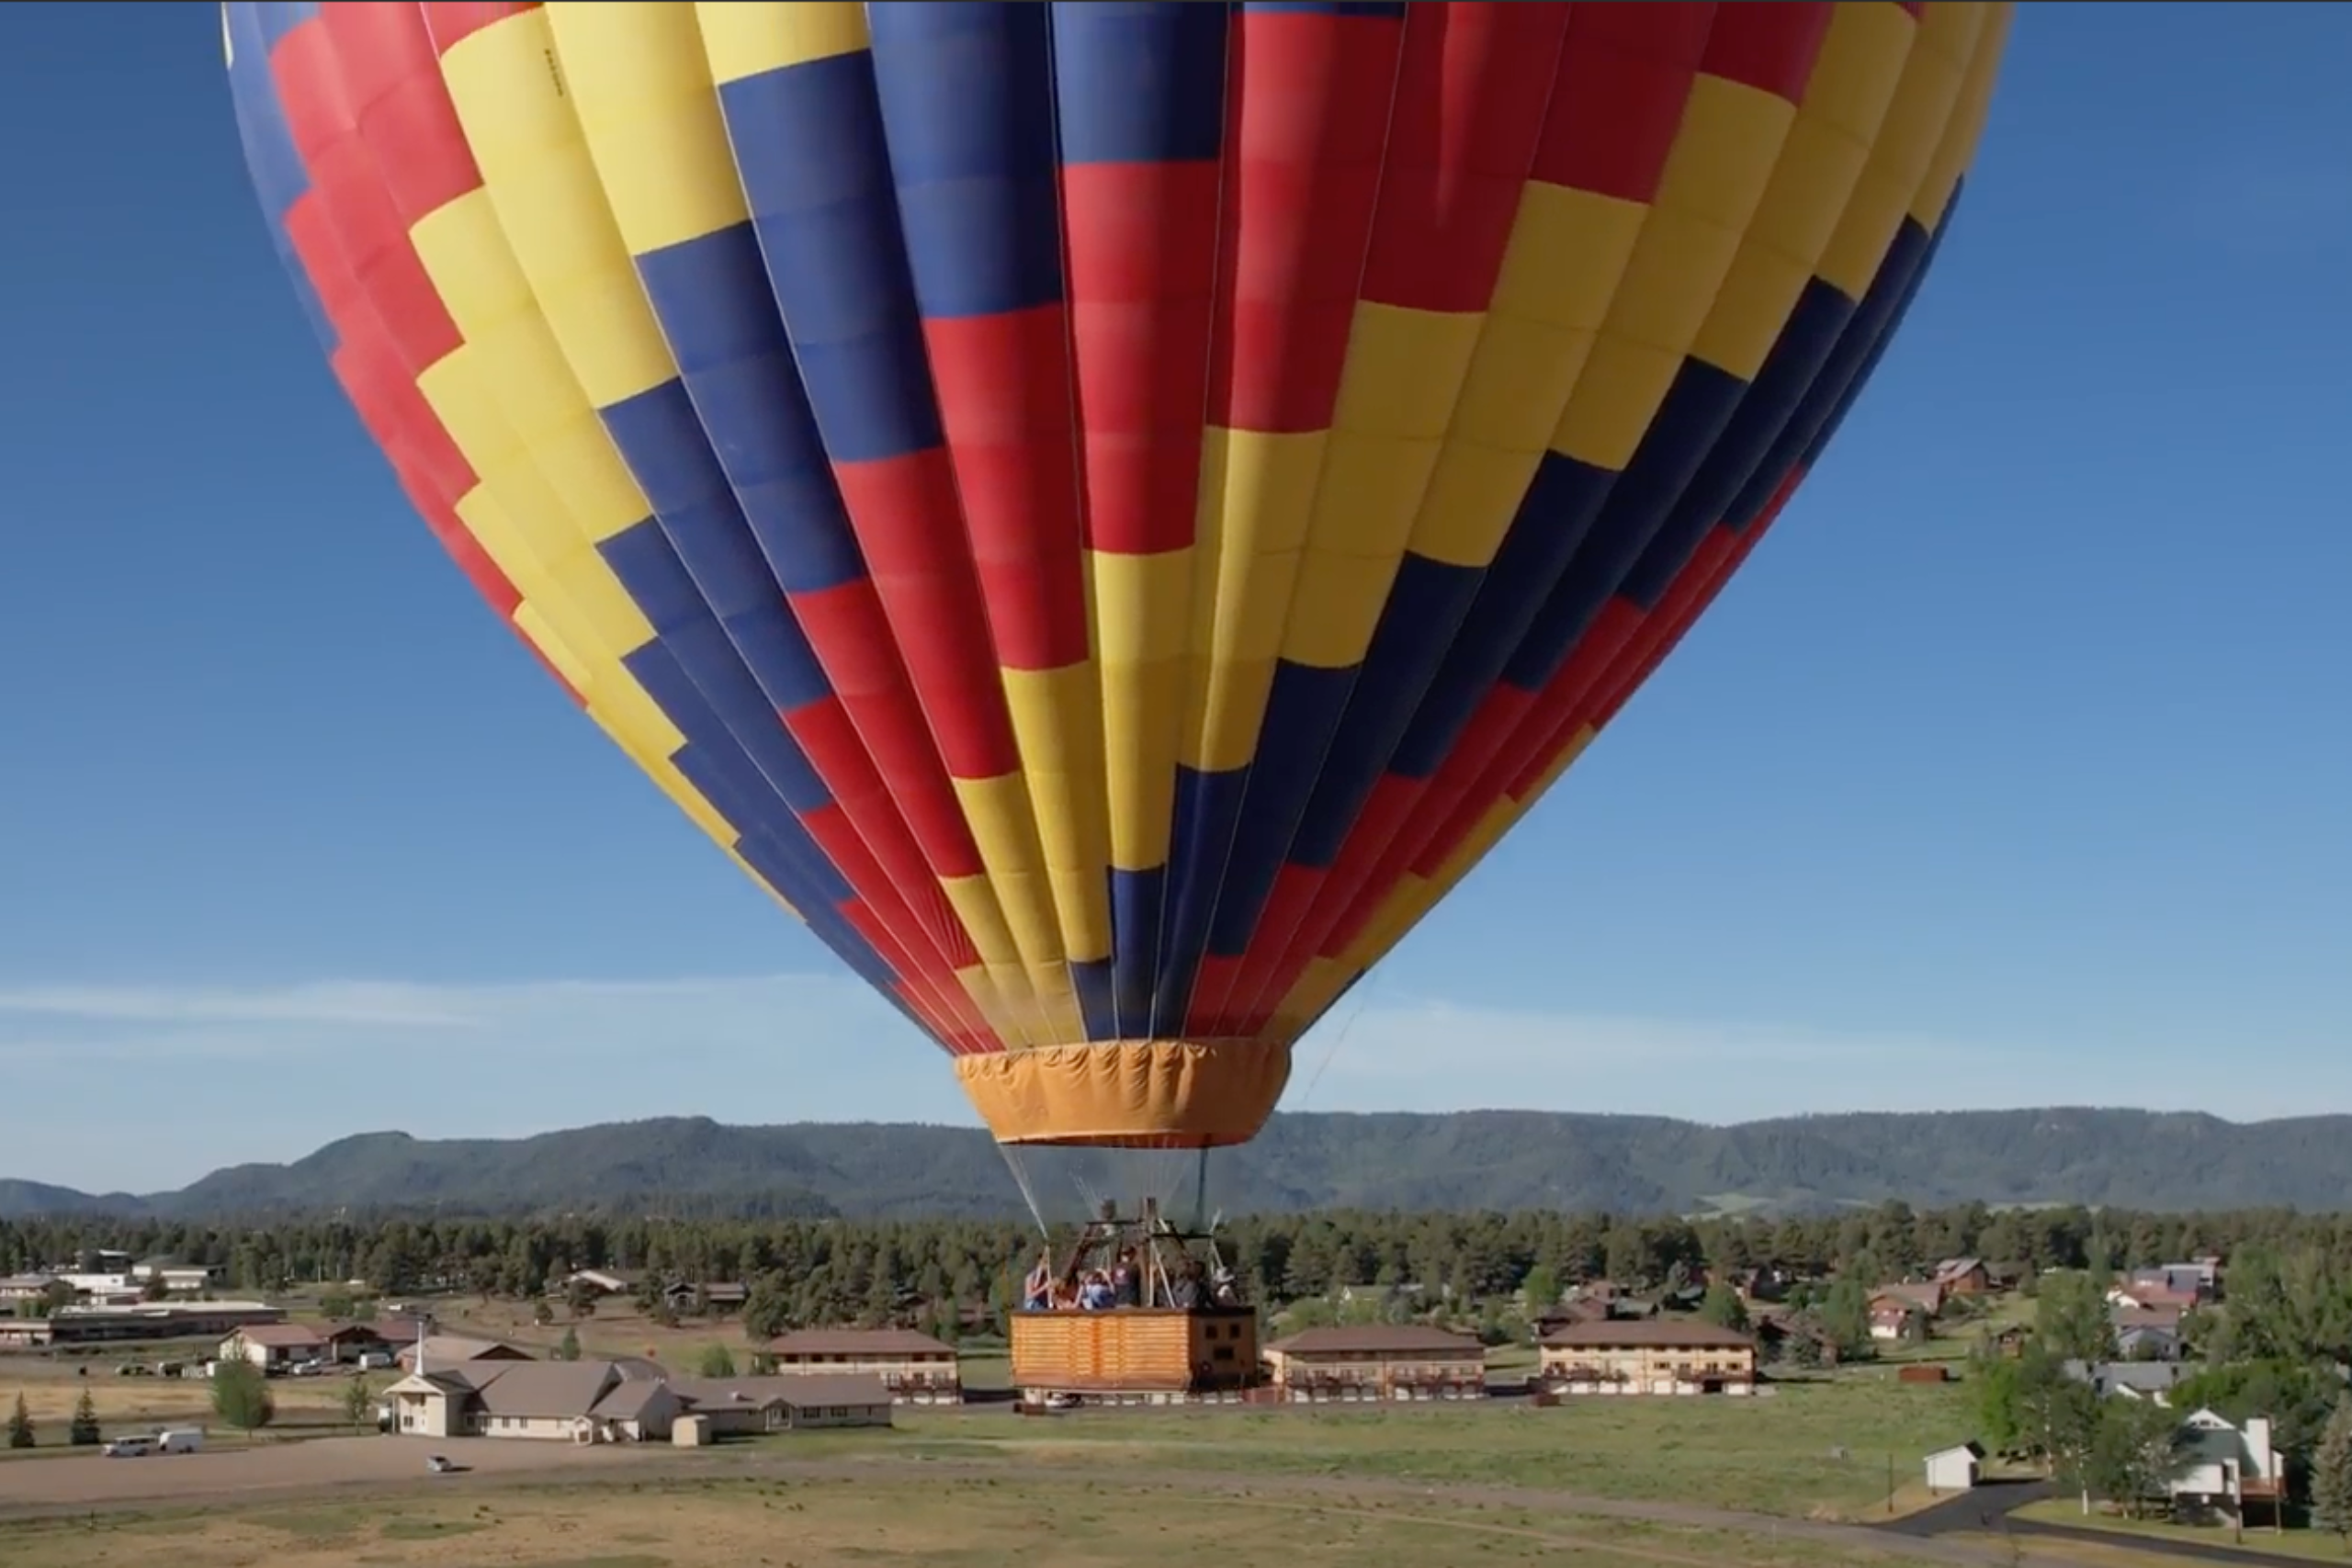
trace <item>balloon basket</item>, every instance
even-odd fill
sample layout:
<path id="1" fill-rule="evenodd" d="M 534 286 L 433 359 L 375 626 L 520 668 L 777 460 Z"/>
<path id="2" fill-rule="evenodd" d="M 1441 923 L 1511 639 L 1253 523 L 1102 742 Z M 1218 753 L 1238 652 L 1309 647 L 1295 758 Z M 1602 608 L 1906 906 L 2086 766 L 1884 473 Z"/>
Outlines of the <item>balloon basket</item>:
<path id="1" fill-rule="evenodd" d="M 1075 1399 L 1092 1404 L 1146 1404 L 1238 1401 L 1261 1381 L 1258 1310 L 1241 1300 L 1238 1281 L 1219 1254 L 1212 1228 L 1181 1229 L 1163 1217 L 1157 1201 L 1148 1196 L 1131 1216 L 1103 1200 L 1058 1257 L 1049 1244 L 1024 1284 L 1024 1306 L 1010 1317 L 1010 1347 L 1013 1384 L 1025 1403 Z"/>

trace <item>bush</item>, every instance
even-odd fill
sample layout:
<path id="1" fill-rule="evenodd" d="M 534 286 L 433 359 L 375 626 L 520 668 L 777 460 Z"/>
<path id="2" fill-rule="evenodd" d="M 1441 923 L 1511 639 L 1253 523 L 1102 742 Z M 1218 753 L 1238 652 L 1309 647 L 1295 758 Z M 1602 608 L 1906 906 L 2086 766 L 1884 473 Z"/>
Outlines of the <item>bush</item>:
<path id="1" fill-rule="evenodd" d="M 267 1426 L 275 1416 L 274 1400 L 262 1370 L 243 1359 L 223 1359 L 218 1363 L 209 1386 L 214 1411 L 227 1425 L 248 1433 Z"/>

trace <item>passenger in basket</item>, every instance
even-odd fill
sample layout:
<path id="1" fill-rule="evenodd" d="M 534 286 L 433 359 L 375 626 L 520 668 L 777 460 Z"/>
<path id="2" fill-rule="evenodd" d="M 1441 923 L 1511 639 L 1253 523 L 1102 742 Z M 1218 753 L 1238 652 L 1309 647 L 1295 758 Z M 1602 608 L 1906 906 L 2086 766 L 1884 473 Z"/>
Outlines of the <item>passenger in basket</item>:
<path id="1" fill-rule="evenodd" d="M 1052 1304 L 1054 1283 L 1049 1253 L 1041 1251 L 1036 1263 L 1024 1280 L 1023 1305 L 1025 1311 L 1048 1310 Z"/>
<path id="2" fill-rule="evenodd" d="M 1140 1293 L 1141 1280 L 1132 1249 L 1121 1252 L 1110 1277 L 1114 1304 L 1119 1307 L 1135 1307 L 1141 1305 Z"/>

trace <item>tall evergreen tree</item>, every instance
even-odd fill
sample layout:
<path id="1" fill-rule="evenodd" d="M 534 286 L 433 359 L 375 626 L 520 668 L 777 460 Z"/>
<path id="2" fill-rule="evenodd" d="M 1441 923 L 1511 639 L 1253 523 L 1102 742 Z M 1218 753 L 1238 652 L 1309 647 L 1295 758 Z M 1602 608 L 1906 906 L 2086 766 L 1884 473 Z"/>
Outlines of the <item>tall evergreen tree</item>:
<path id="1" fill-rule="evenodd" d="M 102 1440 L 102 1433 L 92 1395 L 85 1387 L 75 1404 L 69 1427 L 69 1444 L 78 1447 L 97 1446 Z"/>
<path id="2" fill-rule="evenodd" d="M 36 1447 L 37 1435 L 24 1394 L 20 1391 L 17 1395 L 6 1428 L 6 1446 L 17 1450 Z"/>
<path id="3" fill-rule="evenodd" d="M 2316 1525 L 2337 1533 L 2339 1540 L 2352 1548 L 2352 1395 L 2339 1397 L 2312 1458 L 2310 1478 L 2312 1515 Z"/>

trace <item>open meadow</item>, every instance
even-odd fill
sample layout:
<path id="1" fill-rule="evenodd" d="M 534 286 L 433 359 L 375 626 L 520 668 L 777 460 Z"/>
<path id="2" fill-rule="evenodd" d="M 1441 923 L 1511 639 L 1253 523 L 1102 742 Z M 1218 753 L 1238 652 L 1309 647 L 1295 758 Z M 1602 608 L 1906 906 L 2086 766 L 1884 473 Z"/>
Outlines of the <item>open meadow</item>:
<path id="1" fill-rule="evenodd" d="M 720 1562 L 752 1568 L 807 1568 L 833 1563 L 923 1564 L 927 1568 L 1075 1568 L 1201 1560 L 1236 1568 L 1329 1563 L 1356 1568 L 1419 1568 L 1432 1562 L 1574 1562 L 1600 1568 L 1798 1568 L 1804 1564 L 1916 1562 L 1893 1540 L 1885 1556 L 1737 1532 L 1685 1529 L 1366 1493 L 1360 1496 L 1194 1495 L 1178 1483 L 902 1479 L 819 1483 L 755 1479 L 667 1483 L 597 1489 L 540 1485 L 475 1491 L 458 1478 L 440 1495 L 0 1527 L 0 1552 L 12 1568 L 148 1568 L 165 1552 L 177 1568 L 345 1568 L 354 1563 L 406 1568 L 470 1568 L 489 1562 L 521 1568 L 692 1568 Z"/>
<path id="2" fill-rule="evenodd" d="M 34 1424 L 38 1447 L 29 1451 L 0 1450 L 0 1461 L 68 1453 L 69 1427 L 74 1409 L 85 1390 L 89 1393 L 104 1436 L 147 1432 L 170 1425 L 205 1425 L 209 1443 L 236 1443 L 241 1437 L 213 1416 L 209 1382 L 201 1377 L 118 1376 L 111 1363 L 78 1363 L 20 1356 L 0 1359 L 0 1419 L 5 1417 L 20 1393 Z M 369 1392 L 368 1405 L 372 1411 L 376 1393 L 392 1380 L 387 1372 L 325 1377 L 273 1379 L 268 1385 L 277 1410 L 273 1422 L 256 1440 L 283 1439 L 353 1431 L 345 1405 L 349 1383 L 361 1380 Z M 76 1375 L 81 1365 L 87 1365 L 87 1376 Z"/>
<path id="3" fill-rule="evenodd" d="M 2177 1525 L 2167 1520 L 2127 1518 L 2102 1506 L 2085 1515 L 2074 1500 L 2052 1499 L 2028 1505 L 2016 1512 L 2015 1518 L 2025 1523 L 2052 1525 L 2076 1532 L 2093 1532 L 2099 1540 L 2080 1541 L 2078 1554 L 2087 1554 L 2086 1560 L 2146 1554 L 2140 1549 L 2181 1543 L 2199 1548 L 2229 1547 L 2237 1552 L 2303 1562 L 2352 1562 L 2346 1542 L 2326 1529 L 2293 1528 L 2278 1532 L 2257 1524 L 2234 1539 L 2226 1529 Z"/>
<path id="4" fill-rule="evenodd" d="M 1955 1386 L 1905 1385 L 1876 1379 L 1789 1384 L 1769 1399 L 1581 1399 L 1545 1409 L 1520 1400 L 1411 1408 L 1216 1409 L 1139 1413 L 1088 1412 L 1049 1420 L 1026 1420 L 996 1411 L 906 1412 L 890 1450 L 978 1461 L 1082 1463 L 1091 1470 L 1197 1471 L 1539 1487 L 1601 1497 L 1662 1500 L 1816 1519 L 1869 1518 L 1884 1512 L 1891 1458 L 1898 1489 L 1916 1476 L 1921 1454 L 1965 1438 L 1969 1421 Z M 854 1451 L 875 1441 L 851 1435 L 806 1434 L 790 1440 L 796 1452 Z"/>
<path id="5" fill-rule="evenodd" d="M 1436 1406 L 1088 1411 L 1039 1419 L 1021 1418 L 1001 1404 L 947 1410 L 901 1408 L 894 1430 L 799 1434 L 754 1445 L 808 1458 L 899 1457 L 1007 1465 L 1082 1463 L 1091 1470 L 1201 1471 L 1537 1486 L 1607 1497 L 1665 1499 L 1801 1517 L 1864 1518 L 1883 1516 L 1890 1488 L 1908 1490 L 1922 1454 L 1967 1437 L 1970 1424 L 1959 1385 L 1902 1384 L 1883 1371 L 1779 1384 L 1769 1398 L 1591 1398 L 1543 1408 L 1521 1398 Z M 71 1406 L 86 1387 L 108 1435 L 179 1423 L 206 1425 L 212 1447 L 235 1446 L 241 1438 L 211 1416 L 204 1381 L 117 1377 L 96 1365 L 83 1378 L 62 1364 L 13 1359 L 0 1366 L 0 1404 L 24 1392 L 41 1443 L 28 1457 L 63 1457 Z M 278 1413 L 259 1443 L 347 1433 L 346 1377 L 272 1380 Z M 690 1360 L 675 1347 L 662 1348 L 674 1363 Z"/>

